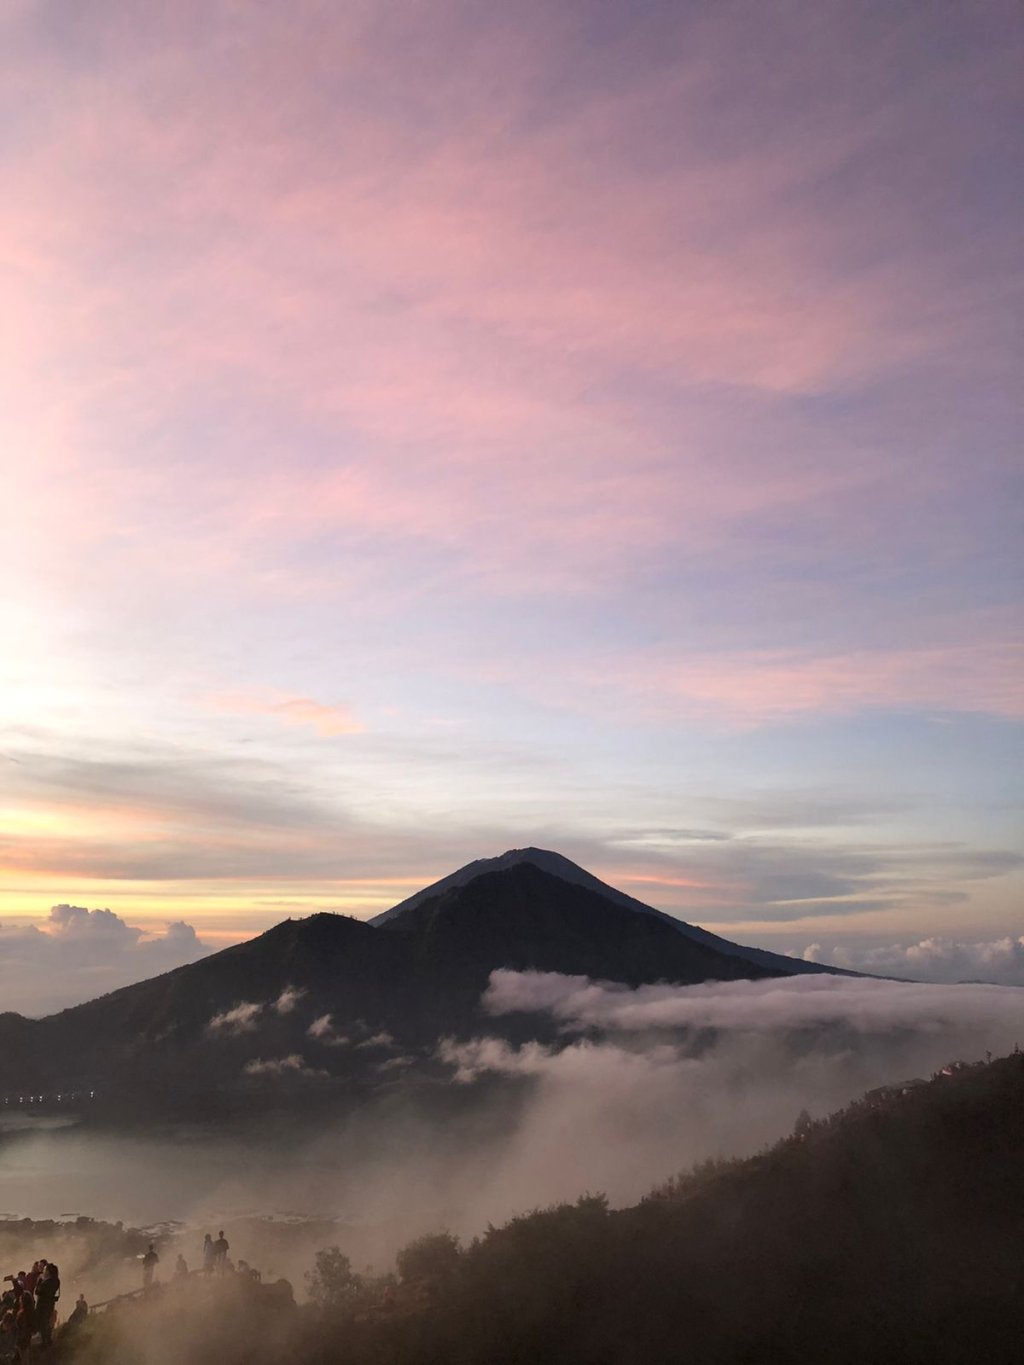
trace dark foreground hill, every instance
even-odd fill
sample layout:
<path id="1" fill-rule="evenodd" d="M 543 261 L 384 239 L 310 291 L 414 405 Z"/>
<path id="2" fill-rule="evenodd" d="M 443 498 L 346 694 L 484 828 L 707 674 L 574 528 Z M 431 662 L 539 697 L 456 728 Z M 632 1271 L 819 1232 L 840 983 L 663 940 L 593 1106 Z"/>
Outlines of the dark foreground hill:
<path id="1" fill-rule="evenodd" d="M 638 1206 L 612 1213 L 600 1196 L 516 1218 L 463 1248 L 444 1234 L 420 1240 L 398 1255 L 397 1276 L 360 1279 L 343 1260 L 326 1260 L 318 1286 L 327 1308 L 295 1308 L 230 1282 L 208 1294 L 173 1288 L 130 1313 L 90 1324 L 77 1346 L 59 1357 L 76 1365 L 163 1362 L 162 1342 L 175 1339 L 178 1365 L 268 1365 L 286 1355 L 296 1365 L 646 1365 L 658 1361 L 712 1365 L 1019 1365 L 1024 1327 L 1024 1057 L 1014 1056 L 932 1081 L 905 1094 L 877 1093 L 750 1160 L 721 1163 L 670 1182 Z"/>
<path id="2" fill-rule="evenodd" d="M 492 868 L 477 864 L 402 906 L 379 927 L 330 913 L 283 923 L 252 941 L 42 1020 L 0 1015 L 0 1098 L 12 1103 L 88 1104 L 128 1117 L 176 1112 L 192 1117 L 233 1108 L 248 1111 L 273 1101 L 294 1106 L 300 1086 L 303 1104 L 359 1095 L 397 1075 L 436 1079 L 435 1046 L 442 1035 L 469 1036 L 484 1022 L 479 1001 L 495 968 L 536 969 L 639 985 L 661 981 L 680 983 L 772 976 L 782 972 L 698 941 L 676 922 L 614 891 L 563 859 L 557 874 L 538 865 L 529 849 Z M 488 1031 L 517 1039 L 550 1036 L 550 1020 L 520 1017 L 487 1023 Z"/>

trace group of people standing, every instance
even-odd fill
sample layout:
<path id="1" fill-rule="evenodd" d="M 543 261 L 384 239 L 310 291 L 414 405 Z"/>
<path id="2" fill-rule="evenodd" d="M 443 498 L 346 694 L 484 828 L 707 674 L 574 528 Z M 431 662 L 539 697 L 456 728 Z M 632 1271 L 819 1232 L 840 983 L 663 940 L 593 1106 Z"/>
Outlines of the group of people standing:
<path id="1" fill-rule="evenodd" d="M 216 1240 L 212 1240 L 209 1233 L 205 1234 L 202 1252 L 203 1272 L 206 1274 L 223 1273 L 229 1269 L 228 1255 L 229 1245 L 222 1229 Z"/>
<path id="2" fill-rule="evenodd" d="M 51 1345 L 60 1294 L 60 1278 L 57 1264 L 41 1258 L 33 1263 L 31 1270 L 4 1277 L 3 1283 L 8 1286 L 0 1296 L 0 1361 L 24 1363 L 30 1360 L 33 1341 L 38 1336 L 40 1345 L 46 1349 Z M 67 1323 L 77 1325 L 88 1313 L 88 1306 L 81 1295 Z"/>
<path id="3" fill-rule="evenodd" d="M 0 1365 L 23 1365 L 30 1360 L 34 1341 L 46 1349 L 52 1344 L 61 1285 L 58 1266 L 44 1258 L 33 1263 L 31 1270 L 5 1276 L 0 1301 Z M 222 1229 L 214 1240 L 209 1233 L 205 1234 L 202 1251 L 202 1273 L 208 1275 L 233 1273 L 260 1281 L 260 1273 L 241 1260 L 237 1266 L 228 1259 L 229 1245 Z M 144 1291 L 153 1285 L 160 1258 L 152 1241 L 141 1259 Z M 89 1315 L 89 1305 L 80 1294 L 74 1309 L 67 1319 L 66 1326 L 75 1327 Z M 174 1278 L 180 1280 L 190 1276 L 189 1266 L 180 1252 L 176 1258 Z"/>
<path id="4" fill-rule="evenodd" d="M 201 1270 L 204 1275 L 232 1273 L 242 1273 L 258 1279 L 260 1275 L 242 1260 L 236 1265 L 228 1259 L 229 1244 L 222 1229 L 215 1240 L 209 1233 L 205 1233 L 201 1256 L 202 1263 Z M 159 1259 L 154 1243 L 150 1243 L 147 1251 L 141 1258 L 143 1274 L 143 1289 L 147 1289 L 153 1284 Z M 188 1277 L 191 1272 L 184 1256 L 180 1252 L 176 1258 L 173 1279 L 178 1280 Z"/>

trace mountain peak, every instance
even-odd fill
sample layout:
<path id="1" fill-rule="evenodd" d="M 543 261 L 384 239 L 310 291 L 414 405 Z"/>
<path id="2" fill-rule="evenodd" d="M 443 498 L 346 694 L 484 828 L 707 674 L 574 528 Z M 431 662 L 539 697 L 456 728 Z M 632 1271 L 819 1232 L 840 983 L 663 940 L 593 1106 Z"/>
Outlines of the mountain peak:
<path id="1" fill-rule="evenodd" d="M 474 860 L 445 877 L 421 890 L 395 906 L 371 919 L 369 923 L 377 926 L 390 922 L 423 902 L 451 889 L 467 885 L 478 877 L 497 872 L 507 871 L 524 863 L 528 863 L 571 884 L 586 886 L 607 896 L 629 902 L 632 908 L 643 909 L 647 908 L 615 891 L 566 857 L 554 851 L 529 846 L 524 848 L 510 849 L 495 857 Z"/>
<path id="2" fill-rule="evenodd" d="M 559 852 L 528 846 L 510 849 L 495 857 L 474 860 L 368 921 L 373 926 L 395 925 L 399 919 L 425 902 L 454 889 L 465 887 L 480 877 L 496 873 L 505 873 L 523 865 L 531 865 L 545 873 L 571 885 L 594 892 L 617 905 L 642 915 L 662 920 L 703 948 L 740 960 L 770 974 L 821 974 L 858 975 L 825 964 L 807 962 L 763 949 L 742 946 L 650 906 L 604 882 Z"/>

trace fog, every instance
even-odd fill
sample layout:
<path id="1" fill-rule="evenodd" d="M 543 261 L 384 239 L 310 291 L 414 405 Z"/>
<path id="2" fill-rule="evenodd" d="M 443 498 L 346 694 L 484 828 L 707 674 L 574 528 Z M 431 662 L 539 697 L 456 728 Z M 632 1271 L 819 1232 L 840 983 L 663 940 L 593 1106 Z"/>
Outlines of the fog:
<path id="1" fill-rule="evenodd" d="M 551 974 L 496 972 L 484 1001 L 494 1015 L 525 1009 L 554 1016 L 565 1035 L 558 1045 L 512 1045 L 492 1035 L 438 1044 L 455 1105 L 436 1087 L 428 1096 L 400 1082 L 354 1117 L 315 1125 L 298 1115 L 289 1129 L 230 1136 L 189 1129 L 151 1135 L 122 1135 L 87 1127 L 7 1125 L 0 1138 L 0 1209 L 10 1217 L 56 1218 L 84 1214 L 137 1226 L 180 1219 L 197 1250 L 202 1232 L 227 1224 L 245 1230 L 234 1252 L 300 1285 L 316 1245 L 336 1240 L 360 1267 L 386 1268 L 397 1248 L 424 1231 L 447 1227 L 465 1238 L 517 1212 L 601 1190 L 617 1205 L 635 1201 L 662 1179 L 706 1157 L 748 1154 L 788 1133 L 801 1108 L 820 1116 L 879 1084 L 929 1076 L 948 1061 L 1005 1053 L 1024 1037 L 1024 991 L 1010 987 L 928 986 L 822 977 L 681 987 L 624 987 Z M 321 1220 L 282 1265 L 281 1244 L 249 1221 L 255 1216 Z"/>

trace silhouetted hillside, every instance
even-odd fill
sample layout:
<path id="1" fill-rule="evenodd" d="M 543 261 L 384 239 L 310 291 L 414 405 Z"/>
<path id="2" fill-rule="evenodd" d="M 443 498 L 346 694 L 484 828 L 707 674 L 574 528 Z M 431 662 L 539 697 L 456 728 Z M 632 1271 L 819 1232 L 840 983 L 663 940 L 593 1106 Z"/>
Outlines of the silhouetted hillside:
<path id="1" fill-rule="evenodd" d="M 265 1310 L 261 1300 L 235 1303 L 235 1293 L 176 1297 L 174 1288 L 121 1321 L 95 1322 L 81 1348 L 62 1357 L 80 1364 L 163 1361 L 154 1330 L 173 1331 L 175 1313 L 182 1315 L 180 1365 L 269 1365 L 285 1340 L 295 1365 L 639 1365 L 662 1361 L 725 1365 L 975 1365 L 1019 1365 L 1024 1324 L 1024 1273 L 1020 1258 L 1024 1219 L 1024 1057 L 1013 1056 L 900 1093 L 880 1091 L 751 1160 L 712 1164 L 669 1182 L 636 1207 L 612 1213 L 600 1195 L 523 1216 L 488 1231 L 464 1251 L 446 1233 L 422 1238 L 397 1257 L 397 1276 L 360 1279 L 343 1256 L 323 1259 L 314 1285 L 321 1308 L 281 1309 L 271 1338 L 246 1327 Z"/>
<path id="2" fill-rule="evenodd" d="M 432 1288 L 434 1301 L 306 1352 L 310 1365 L 434 1362 L 499 1365 L 550 1359 L 564 1365 L 631 1365 L 655 1361 L 696 1361 L 727 1365 L 853 1365 L 869 1360 L 895 1365 L 1012 1365 L 1020 1361 L 1024 1311 L 1024 1057 L 1013 1056 L 898 1095 L 886 1092 L 855 1104 L 759 1157 L 720 1165 L 672 1183 L 635 1208 L 610 1213 L 599 1198 L 531 1215 L 486 1232 Z"/>

